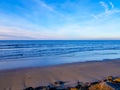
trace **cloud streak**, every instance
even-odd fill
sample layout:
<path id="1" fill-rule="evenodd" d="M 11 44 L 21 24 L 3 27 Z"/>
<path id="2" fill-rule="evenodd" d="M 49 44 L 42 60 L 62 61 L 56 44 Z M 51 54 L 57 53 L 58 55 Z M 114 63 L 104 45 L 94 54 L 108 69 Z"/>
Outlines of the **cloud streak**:
<path id="1" fill-rule="evenodd" d="M 114 7 L 113 3 L 111 1 L 110 3 L 112 10 Z"/>
<path id="2" fill-rule="evenodd" d="M 104 8 L 104 12 L 102 12 L 98 14 L 94 15 L 96 14 L 91 15 L 96 19 L 105 18 L 108 16 L 114 15 L 115 14 L 120 13 L 120 10 L 115 8 L 113 3 L 112 2 L 108 2 L 110 3 L 108 4 L 102 1 L 99 2 L 102 7 Z"/>
<path id="3" fill-rule="evenodd" d="M 51 6 L 47 4 L 41 0 L 37 1 L 39 0 L 34 0 L 35 3 L 40 7 L 42 7 L 54 14 L 58 15 L 62 17 L 64 17 L 64 14 L 62 14 L 57 11 Z"/>
<path id="4" fill-rule="evenodd" d="M 34 0 L 35 4 L 36 2 L 41 8 L 41 6 L 46 9 L 52 12 L 56 12 L 54 9 L 42 1 L 41 0 L 37 1 L 39 0 Z"/>
<path id="5" fill-rule="evenodd" d="M 103 9 L 104 7 L 106 14 L 108 12 L 109 8 L 109 7 L 105 2 L 101 1 L 100 2 L 101 6 L 103 6 Z"/>

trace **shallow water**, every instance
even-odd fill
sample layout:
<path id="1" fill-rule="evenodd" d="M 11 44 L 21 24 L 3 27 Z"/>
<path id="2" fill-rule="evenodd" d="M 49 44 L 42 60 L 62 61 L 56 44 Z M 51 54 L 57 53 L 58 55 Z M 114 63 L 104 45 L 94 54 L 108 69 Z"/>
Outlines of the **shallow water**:
<path id="1" fill-rule="evenodd" d="M 2 40 L 1 42 L 0 40 L 0 63 L 1 69 L 8 68 L 16 68 L 23 67 L 42 66 L 46 66 L 59 64 L 77 62 L 81 62 L 94 60 L 113 59 L 120 58 L 120 41 L 118 40 L 35 40 L 37 41 L 31 40 L 26 40 L 22 41 L 14 40 L 5 40 L 7 41 Z"/>

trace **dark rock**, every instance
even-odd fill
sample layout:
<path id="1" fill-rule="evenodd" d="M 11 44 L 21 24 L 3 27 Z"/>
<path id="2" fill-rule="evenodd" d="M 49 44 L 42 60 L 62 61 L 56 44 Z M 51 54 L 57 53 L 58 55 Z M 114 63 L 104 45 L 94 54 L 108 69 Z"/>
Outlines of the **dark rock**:
<path id="1" fill-rule="evenodd" d="M 41 87 L 37 87 L 33 90 L 46 90 L 47 89 L 46 86 L 39 86 Z"/>
<path id="2" fill-rule="evenodd" d="M 34 88 L 33 87 L 29 87 L 25 89 L 22 90 L 34 90 Z"/>

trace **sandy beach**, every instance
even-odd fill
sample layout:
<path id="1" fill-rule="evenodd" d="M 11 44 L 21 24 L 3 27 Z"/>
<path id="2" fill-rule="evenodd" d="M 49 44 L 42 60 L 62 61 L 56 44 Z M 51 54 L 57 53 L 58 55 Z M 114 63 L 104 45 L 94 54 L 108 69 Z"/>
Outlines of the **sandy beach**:
<path id="1" fill-rule="evenodd" d="M 88 82 L 97 81 L 103 79 L 108 76 L 112 75 L 113 76 L 120 76 L 120 60 L 108 60 L 110 61 L 105 60 L 103 61 L 86 62 L 78 63 L 66 64 L 53 66 L 47 67 L 42 67 L 28 68 L 20 69 L 8 70 L 4 70 L 0 71 L 0 90 L 21 90 L 27 87 L 31 87 L 29 86 L 35 87 L 45 85 L 47 85 L 57 80 L 69 81 L 67 82 L 72 83 L 74 83 L 78 81 L 78 80 L 84 82 Z"/>

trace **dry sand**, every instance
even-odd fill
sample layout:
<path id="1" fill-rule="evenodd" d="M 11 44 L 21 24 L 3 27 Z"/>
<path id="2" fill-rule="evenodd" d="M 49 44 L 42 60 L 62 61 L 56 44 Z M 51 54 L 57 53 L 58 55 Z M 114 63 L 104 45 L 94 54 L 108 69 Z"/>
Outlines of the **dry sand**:
<path id="1" fill-rule="evenodd" d="M 23 90 L 23 88 L 28 87 L 30 86 L 35 87 L 43 85 L 48 85 L 48 84 L 57 80 L 60 80 L 72 82 L 77 82 L 78 80 L 81 81 L 86 82 L 99 80 L 103 79 L 108 76 L 110 75 L 115 76 L 120 76 L 120 60 L 109 60 L 111 61 L 107 61 L 91 62 L 78 63 L 68 64 L 60 65 L 56 66 L 46 67 L 28 68 L 24 69 L 8 70 L 0 71 L 0 90 Z"/>

